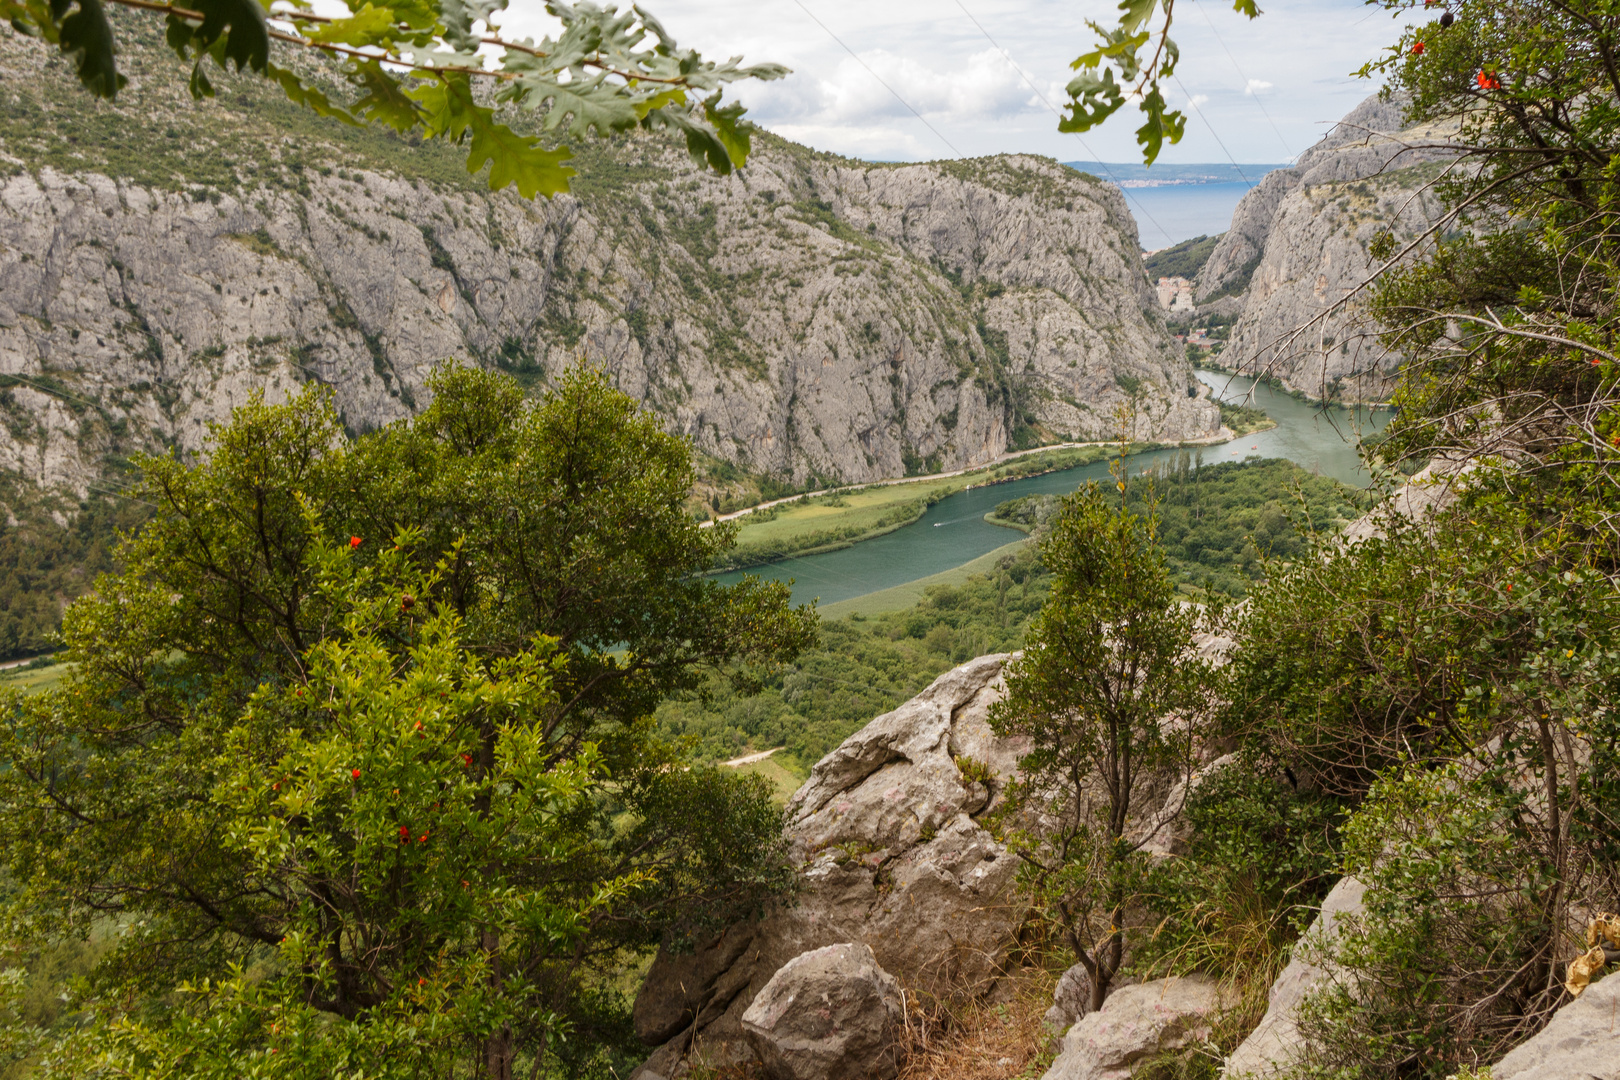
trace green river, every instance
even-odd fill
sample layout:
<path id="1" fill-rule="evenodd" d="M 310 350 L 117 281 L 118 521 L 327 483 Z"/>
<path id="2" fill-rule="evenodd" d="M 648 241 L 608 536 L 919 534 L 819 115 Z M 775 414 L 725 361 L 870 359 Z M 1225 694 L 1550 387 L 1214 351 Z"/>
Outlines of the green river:
<path id="1" fill-rule="evenodd" d="M 933 505 L 917 523 L 841 550 L 795 558 L 722 576 L 719 580 L 732 583 L 748 573 L 770 580 L 792 581 L 795 602 L 819 599 L 822 606 L 864 595 L 958 567 L 1017 538 L 1013 531 L 986 523 L 982 517 L 1003 501 L 1033 494 L 1067 494 L 1088 480 L 1107 478 L 1108 462 L 1099 463 L 1010 482 L 965 490 Z M 1207 464 L 1257 457 L 1290 459 L 1307 469 L 1361 487 L 1370 482 L 1355 448 L 1360 437 L 1380 429 L 1389 420 L 1388 410 L 1358 411 L 1311 405 L 1242 377 L 1198 370 L 1197 375 L 1222 400 L 1256 405 L 1277 422 L 1277 427 L 1225 443 L 1187 450 Z M 1127 459 L 1132 473 L 1139 473 L 1184 451 L 1171 449 L 1140 454 Z"/>

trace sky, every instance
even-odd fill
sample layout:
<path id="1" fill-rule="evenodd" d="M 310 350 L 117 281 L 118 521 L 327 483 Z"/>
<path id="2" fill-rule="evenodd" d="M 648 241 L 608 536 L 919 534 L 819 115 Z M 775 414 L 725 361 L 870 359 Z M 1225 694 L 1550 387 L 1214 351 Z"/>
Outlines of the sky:
<path id="1" fill-rule="evenodd" d="M 712 60 L 740 54 L 748 61 L 785 63 L 794 73 L 778 82 L 738 84 L 733 91 L 756 123 L 786 138 L 823 150 L 868 160 L 910 161 L 1011 152 L 1032 152 L 1066 160 L 1141 161 L 1133 133 L 1139 122 L 1132 104 L 1083 137 L 1058 133 L 1050 105 L 1062 107 L 1070 62 L 1093 43 L 1086 19 L 1110 23 L 1117 13 L 1111 0 L 643 0 L 680 47 L 693 47 Z M 1220 0 L 1178 0 L 1173 37 L 1182 49 L 1177 78 L 1164 86 L 1170 104 L 1188 114 L 1182 143 L 1164 148 L 1161 161 L 1279 163 L 1291 160 L 1378 86 L 1349 74 L 1398 38 L 1398 26 L 1387 12 L 1357 0 L 1262 0 L 1263 15 L 1251 23 Z M 503 21 L 508 31 L 537 35 L 549 30 L 540 0 L 513 0 Z"/>

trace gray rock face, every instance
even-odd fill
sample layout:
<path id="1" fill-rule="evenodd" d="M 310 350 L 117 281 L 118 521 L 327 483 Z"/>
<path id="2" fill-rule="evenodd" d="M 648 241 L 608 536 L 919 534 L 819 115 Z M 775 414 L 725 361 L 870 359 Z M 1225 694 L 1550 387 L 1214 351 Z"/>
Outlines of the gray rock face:
<path id="1" fill-rule="evenodd" d="M 869 946 L 847 943 L 824 947 L 796 957 L 780 968 L 755 998 L 740 1020 L 744 1031 L 771 1080 L 886 1080 L 898 1073 L 898 1037 L 903 1020 L 899 983 L 879 966 Z"/>
<path id="2" fill-rule="evenodd" d="M 1386 355 L 1373 337 L 1378 328 L 1367 319 L 1358 291 L 1375 266 L 1366 249 L 1375 234 L 1388 230 L 1401 245 L 1428 228 L 1442 211 L 1437 198 L 1421 188 L 1432 177 L 1433 163 L 1451 156 L 1437 131 L 1403 131 L 1403 102 L 1373 96 L 1354 109 L 1290 169 L 1272 171 L 1239 203 L 1231 226 L 1199 275 L 1198 296 L 1207 298 L 1224 291 L 1246 286 L 1243 314 L 1233 328 L 1220 363 L 1247 373 L 1264 371 L 1313 396 L 1377 401 L 1386 395 L 1399 357 Z"/>
<path id="3" fill-rule="evenodd" d="M 1004 691 L 1002 673 L 1008 654 L 981 657 L 942 675 L 916 698 L 874 720 L 819 762 L 789 805 L 789 838 L 801 866 L 800 890 L 791 903 L 753 925 L 734 928 L 719 941 L 690 955 L 659 954 L 635 1002 L 637 1033 L 647 1042 L 670 1039 L 648 1067 L 669 1071 L 686 1056 L 718 1064 L 752 1061 L 757 1056 L 742 1027 L 742 1015 L 778 970 L 792 958 L 832 944 L 856 943 L 870 947 L 877 963 L 909 987 L 940 992 L 975 992 L 991 986 L 1023 912 L 1012 890 L 1016 860 L 975 820 L 999 801 L 1025 747 L 993 736 L 986 712 Z M 988 768 L 989 782 L 970 781 L 961 773 L 968 757 Z"/>
<path id="4" fill-rule="evenodd" d="M 1337 936 L 1337 923 L 1342 917 L 1361 913 L 1366 886 L 1354 877 L 1342 878 L 1325 898 L 1318 917 L 1296 946 L 1293 958 L 1271 987 L 1267 1011 L 1255 1029 L 1226 1060 L 1222 1076 L 1231 1080 L 1259 1080 L 1285 1072 L 1303 1051 L 1297 1027 L 1297 1010 L 1308 993 L 1332 977 L 1332 969 L 1322 964 L 1323 949 Z"/>
<path id="5" fill-rule="evenodd" d="M 1492 1080 L 1615 1080 L 1620 1077 L 1620 978 L 1611 975 L 1590 986 L 1578 999 L 1562 1007 L 1543 1031 L 1513 1050 L 1491 1069 Z"/>
<path id="6" fill-rule="evenodd" d="M 1208 1037 L 1211 1022 L 1221 1004 L 1218 983 L 1202 975 L 1156 980 L 1113 990 L 1101 1009 L 1091 1013 L 1075 1024 L 1064 1038 L 1062 1051 L 1042 1080 L 1125 1080 L 1143 1059 Z"/>
<path id="7" fill-rule="evenodd" d="M 1238 203 L 1228 230 L 1220 239 L 1199 274 L 1196 284 L 1196 297 L 1202 303 L 1222 292 L 1245 289 L 1264 251 L 1277 210 L 1284 197 L 1299 184 L 1298 169 L 1276 169 L 1266 174 L 1256 186 L 1248 191 Z"/>
<path id="8" fill-rule="evenodd" d="M 855 482 L 993 460 L 1025 424 L 1054 439 L 1205 438 L 1218 432 L 1218 410 L 1205 394 L 1189 399 L 1190 370 L 1155 309 L 1138 257 L 1137 231 L 1118 190 L 1044 159 L 1023 157 L 899 167 L 852 162 L 760 135 L 746 171 L 724 179 L 695 171 L 675 143 L 650 139 L 596 145 L 578 195 L 533 202 L 481 190 L 424 148 L 363 157 L 316 134 L 291 140 L 255 102 L 261 90 L 227 78 L 216 106 L 188 102 L 182 67 L 133 49 L 124 62 L 136 79 L 115 105 L 96 106 L 135 125 L 153 109 L 171 118 L 170 139 L 156 138 L 139 181 L 82 154 L 66 162 L 17 137 L 4 142 L 17 168 L 0 183 L 0 370 L 38 383 L 11 390 L 0 435 L 0 465 L 47 487 L 84 488 L 110 453 L 202 445 L 207 426 L 258 390 L 277 401 L 313 378 L 330 387 L 349 427 L 364 431 L 425 406 L 424 376 L 445 357 L 514 370 L 533 384 L 582 359 L 608 367 L 618 383 L 709 454 L 754 471 Z M 0 75 L 13 99 L 66 126 L 78 115 L 25 95 L 80 92 L 40 43 L 0 33 Z M 218 162 L 221 140 L 262 130 L 253 154 L 228 168 L 235 180 L 191 183 L 198 154 Z"/>

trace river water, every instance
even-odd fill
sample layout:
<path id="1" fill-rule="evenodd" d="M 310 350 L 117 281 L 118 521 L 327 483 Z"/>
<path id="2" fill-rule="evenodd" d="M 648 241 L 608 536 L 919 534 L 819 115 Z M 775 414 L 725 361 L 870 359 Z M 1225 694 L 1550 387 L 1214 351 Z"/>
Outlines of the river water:
<path id="1" fill-rule="evenodd" d="M 984 515 L 1006 500 L 1034 494 L 1067 494 L 1089 480 L 1102 480 L 1110 475 L 1107 461 L 962 492 L 935 503 L 918 522 L 841 550 L 795 558 L 720 576 L 721 582 L 734 583 L 747 573 L 769 580 L 792 581 L 795 603 L 818 599 L 824 605 L 882 590 L 955 568 L 1018 538 L 1014 531 L 983 522 Z M 1188 450 L 1208 464 L 1257 457 L 1286 457 L 1308 470 L 1362 487 L 1370 482 L 1355 448 L 1360 437 L 1380 429 L 1388 421 L 1388 410 L 1364 411 L 1316 407 L 1242 377 L 1199 371 L 1196 375 L 1212 388 L 1216 397 L 1231 402 L 1247 402 L 1266 411 L 1278 427 L 1221 444 Z M 1126 460 L 1133 475 L 1184 452 L 1173 449 L 1136 455 Z"/>

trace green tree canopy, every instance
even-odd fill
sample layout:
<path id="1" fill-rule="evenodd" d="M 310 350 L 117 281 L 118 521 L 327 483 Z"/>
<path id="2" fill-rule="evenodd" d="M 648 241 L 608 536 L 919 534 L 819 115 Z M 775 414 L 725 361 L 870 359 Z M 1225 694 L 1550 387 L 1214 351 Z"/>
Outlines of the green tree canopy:
<path id="1" fill-rule="evenodd" d="M 505 376 L 443 368 L 432 381 L 436 401 L 419 419 L 352 440 L 341 431 L 327 394 L 311 387 L 285 405 L 248 404 L 216 433 L 206 462 L 144 459 L 142 493 L 157 509 L 122 551 L 123 567 L 70 609 L 63 629 L 75 667 L 56 692 L 8 704 L 0 737 L 0 847 L 15 885 L 14 912 L 69 934 L 112 923 L 124 929 L 92 982 L 107 1010 L 93 1053 L 131 1056 L 143 1072 L 217 1075 L 258 1054 L 270 1075 L 409 1075 L 476 1058 L 489 1076 L 508 1077 L 516 1062 L 588 1052 L 606 1037 L 592 991 L 617 958 L 743 916 L 786 885 L 778 817 L 763 782 L 682 766 L 677 750 L 652 738 L 651 706 L 716 671 L 745 684 L 752 669 L 792 657 L 816 635 L 813 609 L 789 609 L 787 587 L 750 580 L 727 588 L 700 576 L 732 532 L 700 529 L 679 508 L 692 482 L 689 448 L 592 371 L 570 373 L 544 402 L 526 403 Z"/>
<path id="2" fill-rule="evenodd" d="M 1200 720 L 1209 672 L 1193 646 L 1195 614 L 1181 603 L 1154 535 L 1154 519 L 1112 507 L 1094 482 L 1064 500 L 1041 547 L 1041 558 L 1053 575 L 1048 600 L 1030 630 L 1024 655 L 1009 667 L 1006 697 L 991 707 L 990 723 L 999 736 L 1029 738 L 1033 749 L 1021 759 L 1012 801 L 1032 824 L 1013 833 L 1013 846 L 1024 862 L 1019 878 L 1040 911 L 1057 926 L 1091 977 L 1092 1008 L 1100 1008 L 1123 962 L 1130 907 L 1137 896 L 1141 847 L 1154 835 L 1152 828 L 1127 837 L 1127 827 L 1139 824 L 1146 792 L 1169 770 L 1190 771 L 1195 726 Z"/>

